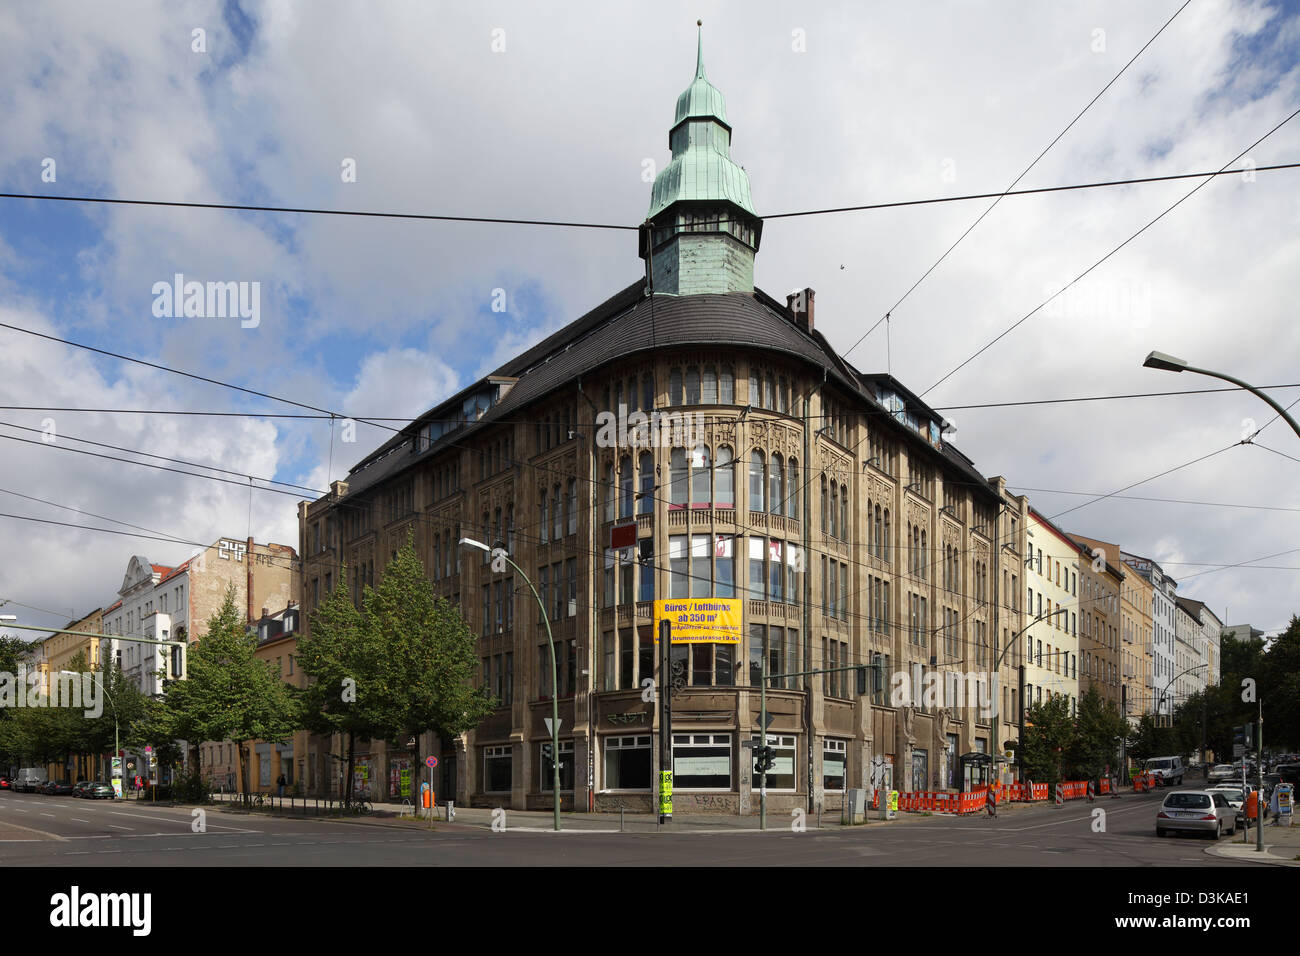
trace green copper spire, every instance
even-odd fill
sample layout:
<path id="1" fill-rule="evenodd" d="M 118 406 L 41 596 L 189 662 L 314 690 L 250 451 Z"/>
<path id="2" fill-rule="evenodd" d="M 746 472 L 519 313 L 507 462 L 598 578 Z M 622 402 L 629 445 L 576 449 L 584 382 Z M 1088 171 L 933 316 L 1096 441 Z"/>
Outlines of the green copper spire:
<path id="1" fill-rule="evenodd" d="M 678 98 L 669 144 L 674 157 L 655 180 L 648 217 L 654 217 L 672 203 L 680 200 L 731 201 L 754 216 L 747 174 L 729 158 L 731 128 L 726 120 L 725 97 L 707 80 L 703 62 L 701 29 L 697 51 L 697 68 L 692 82 Z"/>
<path id="2" fill-rule="evenodd" d="M 642 256 L 649 259 L 651 287 L 657 292 L 680 295 L 752 292 L 754 256 L 761 237 L 762 223 L 753 209 L 747 173 L 730 159 L 731 128 L 726 119 L 724 94 L 708 81 L 704 68 L 701 31 L 697 44 L 697 63 L 693 80 L 677 100 L 675 118 L 668 138 L 673 157 L 654 180 L 648 222 L 648 244 L 642 243 Z"/>

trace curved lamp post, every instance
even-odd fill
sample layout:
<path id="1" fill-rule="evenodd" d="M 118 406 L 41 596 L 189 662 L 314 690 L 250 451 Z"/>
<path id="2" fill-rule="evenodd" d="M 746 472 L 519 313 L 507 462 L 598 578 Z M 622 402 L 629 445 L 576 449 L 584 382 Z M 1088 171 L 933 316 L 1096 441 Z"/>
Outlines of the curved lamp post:
<path id="1" fill-rule="evenodd" d="M 511 565 L 527 583 L 540 608 L 548 639 L 552 674 L 552 718 L 551 722 L 552 748 L 554 830 L 559 831 L 561 827 L 560 820 L 560 771 L 558 700 L 558 673 L 555 648 L 547 611 L 530 578 L 510 557 L 503 547 L 491 548 L 487 545 L 474 539 L 463 537 L 459 539 L 459 545 L 476 548 L 489 554 L 494 560 L 501 559 Z"/>
<path id="2" fill-rule="evenodd" d="M 1226 381 L 1247 390 L 1270 405 L 1290 426 L 1296 434 L 1300 437 L 1300 425 L 1278 402 L 1262 391 L 1239 379 L 1228 374 L 1191 366 L 1186 361 L 1158 351 L 1151 351 L 1144 362 L 1143 367 L 1176 372 L 1187 371 Z"/>

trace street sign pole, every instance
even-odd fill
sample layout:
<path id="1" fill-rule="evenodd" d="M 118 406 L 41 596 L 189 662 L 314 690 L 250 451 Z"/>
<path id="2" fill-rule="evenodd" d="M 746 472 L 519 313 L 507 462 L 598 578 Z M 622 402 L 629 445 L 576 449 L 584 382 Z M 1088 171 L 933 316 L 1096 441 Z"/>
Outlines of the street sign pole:
<path id="1" fill-rule="evenodd" d="M 666 619 L 659 622 L 659 679 L 658 690 L 660 706 L 660 735 L 659 824 L 670 823 L 672 814 L 672 737 L 671 704 L 672 682 L 670 673 L 671 659 L 671 623 Z"/>

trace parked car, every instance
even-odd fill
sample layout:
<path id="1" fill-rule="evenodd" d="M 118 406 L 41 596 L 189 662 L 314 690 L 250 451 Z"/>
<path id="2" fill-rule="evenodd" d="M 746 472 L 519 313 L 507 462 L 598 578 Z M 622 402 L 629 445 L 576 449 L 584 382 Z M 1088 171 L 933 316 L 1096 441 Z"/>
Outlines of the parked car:
<path id="1" fill-rule="evenodd" d="M 47 795 L 58 796 L 70 796 L 73 791 L 73 785 L 71 781 L 65 779 L 52 782 L 48 784 L 44 791 Z"/>
<path id="2" fill-rule="evenodd" d="M 1149 758 L 1145 761 L 1144 771 L 1155 776 L 1160 784 L 1164 786 L 1178 786 L 1182 784 L 1185 771 L 1185 767 L 1180 756 L 1166 756 Z"/>
<path id="3" fill-rule="evenodd" d="M 73 785 L 72 794 L 73 797 L 80 797 L 84 796 L 84 789 L 93 781 L 85 780 L 79 780 Z"/>
<path id="4" fill-rule="evenodd" d="M 1275 773 L 1281 778 L 1281 782 L 1292 784 L 1296 786 L 1300 786 L 1300 763 L 1291 763 L 1287 764 L 1280 764 L 1275 769 Z"/>
<path id="5" fill-rule="evenodd" d="M 1245 791 L 1240 785 L 1222 785 L 1208 788 L 1206 792 L 1215 793 L 1222 793 L 1236 812 L 1236 826 L 1244 827 L 1248 825 L 1245 815 L 1244 807 L 1249 791 Z"/>
<path id="6" fill-rule="evenodd" d="M 8 776 L 0 775 L 0 790 L 8 790 L 12 789 L 10 780 Z"/>
<path id="7" fill-rule="evenodd" d="M 83 790 L 82 795 L 89 799 L 100 799 L 102 798 L 113 799 L 117 796 L 112 784 L 100 781 L 96 781 L 88 784 Z"/>
<path id="8" fill-rule="evenodd" d="M 15 789 L 25 792 L 36 792 L 38 788 L 46 782 L 48 778 L 45 770 L 40 768 L 21 768 L 15 782 Z"/>
<path id="9" fill-rule="evenodd" d="M 1179 790 L 1167 794 L 1157 814 L 1156 823 L 1156 837 L 1163 837 L 1170 833 L 1183 831 L 1204 834 L 1217 841 L 1225 832 L 1229 834 L 1235 833 L 1237 826 L 1237 814 L 1223 793 L 1215 793 L 1204 790 Z"/>

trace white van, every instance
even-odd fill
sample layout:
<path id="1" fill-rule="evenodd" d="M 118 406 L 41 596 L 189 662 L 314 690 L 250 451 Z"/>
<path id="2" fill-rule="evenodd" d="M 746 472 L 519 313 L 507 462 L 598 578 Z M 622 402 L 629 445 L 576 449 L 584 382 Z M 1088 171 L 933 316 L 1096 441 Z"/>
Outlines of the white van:
<path id="1" fill-rule="evenodd" d="M 13 782 L 14 789 L 24 792 L 34 792 L 37 788 L 48 781 L 47 772 L 41 768 L 22 768 Z"/>
<path id="2" fill-rule="evenodd" d="M 1149 758 L 1144 765 L 1144 771 L 1158 778 L 1164 786 L 1178 786 L 1182 784 L 1185 768 L 1180 756 L 1167 756 Z"/>

